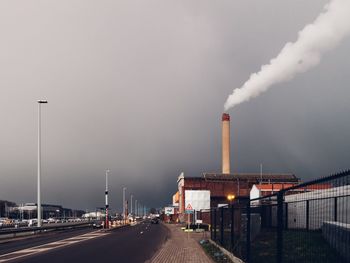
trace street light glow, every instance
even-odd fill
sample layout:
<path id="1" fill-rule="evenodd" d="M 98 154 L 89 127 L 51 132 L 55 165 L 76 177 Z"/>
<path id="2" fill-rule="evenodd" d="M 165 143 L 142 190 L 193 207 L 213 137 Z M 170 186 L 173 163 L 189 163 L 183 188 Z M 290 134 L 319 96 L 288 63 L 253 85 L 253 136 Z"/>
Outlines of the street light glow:
<path id="1" fill-rule="evenodd" d="M 235 199 L 235 195 L 231 194 L 230 193 L 227 197 L 227 198 L 229 201 L 233 201 Z"/>

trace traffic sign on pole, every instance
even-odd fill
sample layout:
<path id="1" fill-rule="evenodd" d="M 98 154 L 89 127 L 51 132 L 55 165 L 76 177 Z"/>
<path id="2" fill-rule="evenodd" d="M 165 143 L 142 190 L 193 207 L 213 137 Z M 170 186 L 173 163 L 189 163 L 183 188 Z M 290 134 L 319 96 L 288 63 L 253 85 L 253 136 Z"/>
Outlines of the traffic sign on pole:
<path id="1" fill-rule="evenodd" d="M 185 211 L 185 213 L 190 214 L 192 214 L 194 211 L 190 203 L 186 206 Z"/>

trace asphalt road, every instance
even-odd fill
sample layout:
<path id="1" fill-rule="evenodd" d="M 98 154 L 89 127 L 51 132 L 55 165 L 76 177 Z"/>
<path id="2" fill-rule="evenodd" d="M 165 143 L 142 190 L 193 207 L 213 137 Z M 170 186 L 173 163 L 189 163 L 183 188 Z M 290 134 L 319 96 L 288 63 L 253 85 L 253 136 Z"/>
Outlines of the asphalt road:
<path id="1" fill-rule="evenodd" d="M 106 233 L 102 231 L 96 231 L 70 238 L 66 241 L 60 241 L 41 246 L 32 249 L 26 249 L 13 253 L 7 258 L 6 257 L 0 258 L 0 262 L 8 262 L 8 259 L 13 258 L 10 262 L 24 262 L 28 263 L 47 262 L 51 263 L 66 262 L 82 262 L 87 263 L 91 262 L 98 263 L 96 262 L 140 263 L 150 259 L 166 240 L 169 234 L 167 228 L 161 224 L 151 224 L 148 220 L 137 225 L 119 229 L 112 231 Z M 28 251 L 35 251 L 35 253 L 27 255 Z M 15 259 L 12 254 L 20 256 Z M 64 244 L 60 247 L 54 247 L 58 245 Z"/>
<path id="2" fill-rule="evenodd" d="M 91 227 L 86 227 L 88 228 L 77 229 L 58 231 L 54 231 L 33 236 L 29 236 L 20 238 L 14 240 L 10 240 L 6 242 L 0 240 L 0 255 L 6 254 L 12 252 L 32 247 L 41 245 L 60 240 L 79 235 L 87 233 L 94 231 Z"/>

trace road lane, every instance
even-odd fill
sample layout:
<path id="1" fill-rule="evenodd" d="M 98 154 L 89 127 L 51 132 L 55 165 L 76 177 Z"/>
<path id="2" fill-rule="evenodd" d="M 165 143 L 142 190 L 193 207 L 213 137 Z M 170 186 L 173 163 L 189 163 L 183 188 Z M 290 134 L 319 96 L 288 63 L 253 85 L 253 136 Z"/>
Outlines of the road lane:
<path id="1" fill-rule="evenodd" d="M 7 242 L 0 241 L 0 255 L 1 255 L 28 248 L 45 244 L 52 242 L 57 241 L 75 236 L 80 235 L 94 231 L 91 227 L 80 229 L 75 229 L 49 232 L 21 238 L 18 238 L 6 241 Z"/>
<path id="2" fill-rule="evenodd" d="M 119 229 L 102 236 L 81 242 L 77 242 L 69 245 L 49 250 L 42 249 L 36 254 L 10 261 L 13 262 L 24 262 L 28 263 L 45 262 L 55 263 L 62 262 L 82 262 L 86 263 L 93 262 L 104 262 L 133 263 L 144 262 L 152 257 L 155 253 L 165 241 L 169 233 L 165 226 L 158 224 L 152 224 L 149 222 L 144 222 L 135 226 Z"/>

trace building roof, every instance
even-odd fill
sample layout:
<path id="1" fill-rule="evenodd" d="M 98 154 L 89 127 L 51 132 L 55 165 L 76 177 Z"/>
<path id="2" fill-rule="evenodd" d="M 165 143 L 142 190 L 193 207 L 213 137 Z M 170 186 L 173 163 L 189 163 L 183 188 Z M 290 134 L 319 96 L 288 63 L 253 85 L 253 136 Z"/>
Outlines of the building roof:
<path id="1" fill-rule="evenodd" d="M 288 188 L 297 185 L 295 184 L 288 183 L 284 184 L 276 183 L 278 184 L 267 184 L 255 185 L 257 189 L 259 189 L 261 191 L 279 191 L 279 190 Z"/>
<path id="2" fill-rule="evenodd" d="M 278 181 L 289 182 L 299 182 L 299 180 L 294 174 L 282 173 L 262 173 L 264 174 L 256 173 L 240 173 L 232 174 L 212 173 L 202 173 L 205 180 L 231 181 L 234 180 L 246 180 L 259 181 L 261 180 L 266 182 L 270 181 L 274 182 Z"/>
<path id="3" fill-rule="evenodd" d="M 290 187 L 296 186 L 298 184 L 292 183 L 276 183 L 274 184 L 267 184 L 255 185 L 256 188 L 263 192 L 266 191 L 278 191 L 282 189 L 286 189 Z M 311 185 L 304 187 L 294 189 L 291 191 L 306 191 L 317 190 L 328 189 L 332 187 L 330 184 L 314 184 L 316 185 Z"/>

